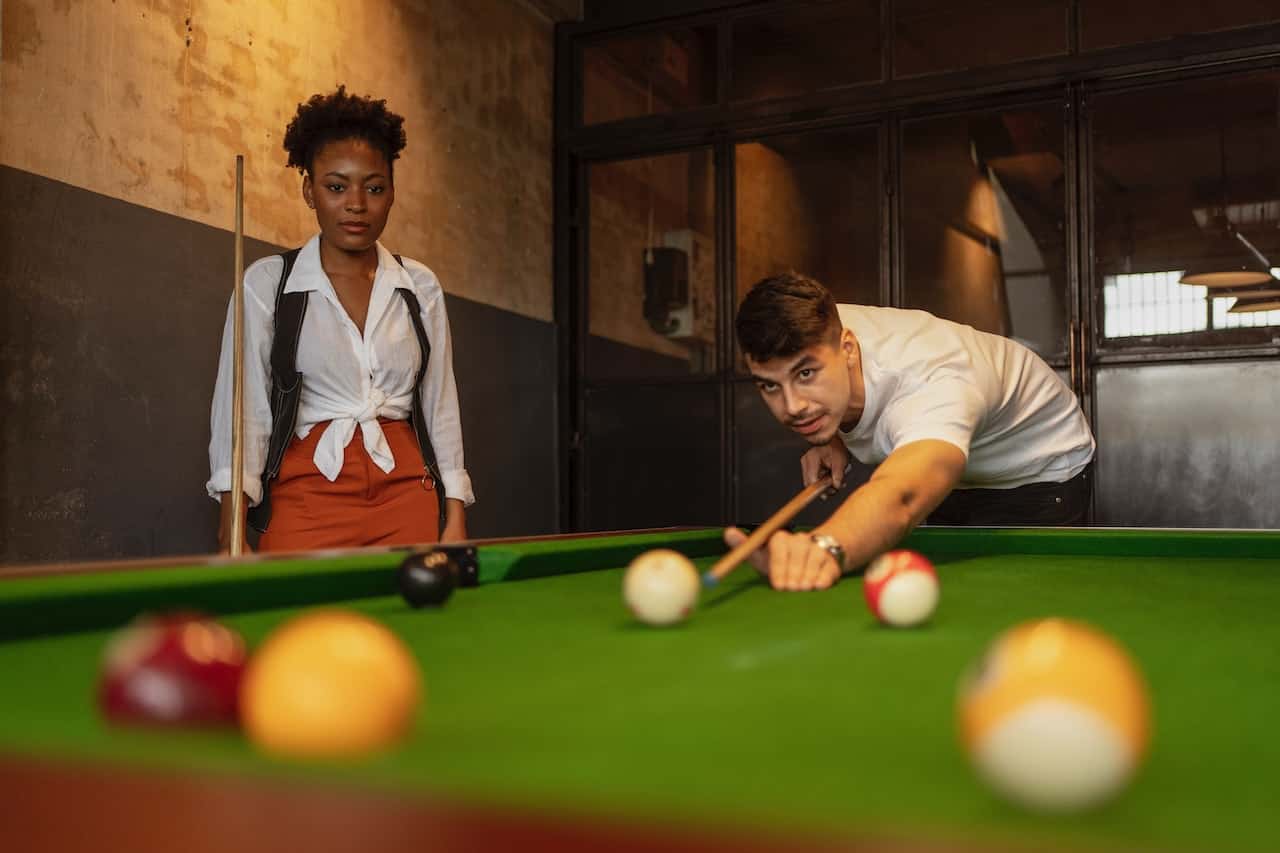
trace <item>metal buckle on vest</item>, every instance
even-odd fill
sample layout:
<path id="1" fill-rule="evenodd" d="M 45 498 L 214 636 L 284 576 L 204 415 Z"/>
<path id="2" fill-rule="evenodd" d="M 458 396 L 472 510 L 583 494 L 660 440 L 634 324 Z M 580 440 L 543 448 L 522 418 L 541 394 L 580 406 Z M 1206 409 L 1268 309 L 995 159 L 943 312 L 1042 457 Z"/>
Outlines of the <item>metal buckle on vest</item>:
<path id="1" fill-rule="evenodd" d="M 421 479 L 422 486 L 425 491 L 434 491 L 434 482 L 429 473 L 424 473 Z"/>

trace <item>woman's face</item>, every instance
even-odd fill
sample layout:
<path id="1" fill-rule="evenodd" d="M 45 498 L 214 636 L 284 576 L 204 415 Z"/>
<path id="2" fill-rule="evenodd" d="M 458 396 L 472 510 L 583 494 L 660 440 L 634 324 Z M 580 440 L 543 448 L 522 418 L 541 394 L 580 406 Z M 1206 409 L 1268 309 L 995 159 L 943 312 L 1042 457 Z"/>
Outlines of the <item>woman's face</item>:
<path id="1" fill-rule="evenodd" d="M 394 191 L 388 162 L 383 154 L 364 140 L 349 139 L 331 142 L 320 148 L 314 156 L 311 170 L 303 180 L 303 195 L 309 206 L 314 208 L 323 241 L 338 249 L 350 252 L 363 252 L 372 248 L 384 230 L 394 199 Z"/>

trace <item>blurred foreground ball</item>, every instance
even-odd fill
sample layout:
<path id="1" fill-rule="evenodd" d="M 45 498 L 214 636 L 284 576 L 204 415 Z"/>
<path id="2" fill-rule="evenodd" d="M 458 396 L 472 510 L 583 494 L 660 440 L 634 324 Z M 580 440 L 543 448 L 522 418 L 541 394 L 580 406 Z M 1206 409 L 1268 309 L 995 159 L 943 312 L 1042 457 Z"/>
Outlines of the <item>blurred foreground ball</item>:
<path id="1" fill-rule="evenodd" d="M 1144 680 L 1130 656 L 1110 637 L 1087 625 L 1057 618 L 1019 624 L 997 638 L 977 667 L 962 681 L 958 703 L 960 736 L 979 775 L 1002 796 L 1024 807 L 1043 812 L 1074 812 L 1104 803 L 1127 785 L 1144 757 L 1149 738 L 1149 703 Z"/>
<path id="2" fill-rule="evenodd" d="M 152 726 L 175 725 L 184 726 L 233 725 L 237 720 L 238 693 L 246 661 L 245 643 L 237 633 L 212 619 L 196 613 L 174 613 L 142 616 L 112 636 L 105 649 L 98 686 L 98 702 L 101 713 L 112 722 Z"/>
<path id="3" fill-rule="evenodd" d="M 295 618 L 275 630 L 251 658 L 241 691 L 241 716 L 246 733 L 265 752 L 302 757 L 354 757 L 387 749 L 410 731 L 423 690 L 416 662 L 401 640 L 385 626 L 360 614 L 339 610 L 318 610 Z"/>

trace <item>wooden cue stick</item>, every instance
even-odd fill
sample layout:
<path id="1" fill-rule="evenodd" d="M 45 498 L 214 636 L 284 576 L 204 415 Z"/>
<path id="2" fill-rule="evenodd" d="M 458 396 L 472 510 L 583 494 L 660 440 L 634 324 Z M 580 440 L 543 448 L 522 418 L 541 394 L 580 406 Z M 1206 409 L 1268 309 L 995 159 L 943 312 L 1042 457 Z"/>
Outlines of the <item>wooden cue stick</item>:
<path id="1" fill-rule="evenodd" d="M 243 237 L 243 177 L 244 155 L 237 155 L 235 173 L 235 210 L 233 322 L 232 481 L 231 489 L 232 511 L 230 553 L 233 557 L 241 555 L 245 532 L 244 457 L 244 346 Z"/>
<path id="2" fill-rule="evenodd" d="M 801 511 L 817 498 L 832 488 L 832 478 L 828 475 L 807 486 L 748 536 L 745 540 L 714 564 L 703 576 L 704 583 L 709 586 L 717 583 L 735 568 L 752 553 L 764 544 L 772 534 L 788 523 Z"/>

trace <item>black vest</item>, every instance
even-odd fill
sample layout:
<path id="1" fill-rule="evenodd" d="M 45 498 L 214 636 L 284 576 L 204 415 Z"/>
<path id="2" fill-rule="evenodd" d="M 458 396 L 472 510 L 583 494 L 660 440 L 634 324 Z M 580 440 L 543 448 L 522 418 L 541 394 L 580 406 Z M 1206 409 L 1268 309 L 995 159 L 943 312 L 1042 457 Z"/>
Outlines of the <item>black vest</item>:
<path id="1" fill-rule="evenodd" d="M 260 502 L 247 510 L 247 522 L 258 532 L 266 532 L 271 516 L 270 483 L 278 475 L 284 453 L 293 435 L 302 388 L 302 374 L 296 370 L 296 356 L 309 295 L 308 291 L 285 293 L 285 286 L 300 250 L 295 249 L 281 255 L 284 265 L 276 291 L 274 314 L 275 329 L 270 356 L 272 382 L 270 396 L 272 426 L 266 461 L 261 479 L 262 495 Z M 443 533 L 446 517 L 446 501 L 442 479 L 426 425 L 420 390 L 430 355 L 430 345 L 420 314 L 420 306 L 413 291 L 397 288 L 407 306 L 421 350 L 421 364 L 415 381 L 410 419 L 423 457 L 426 476 L 430 477 L 437 496 L 439 511 L 439 532 Z M 404 266 L 400 256 L 395 255 L 397 262 Z"/>

